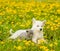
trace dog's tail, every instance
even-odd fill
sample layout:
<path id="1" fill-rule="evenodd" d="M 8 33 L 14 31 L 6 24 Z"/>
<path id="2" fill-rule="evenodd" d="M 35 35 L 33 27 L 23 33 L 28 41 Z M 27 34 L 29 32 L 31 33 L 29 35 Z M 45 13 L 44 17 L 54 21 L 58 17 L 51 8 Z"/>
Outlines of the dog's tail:
<path id="1" fill-rule="evenodd" d="M 13 33 L 11 28 L 10 31 L 11 36 Z"/>

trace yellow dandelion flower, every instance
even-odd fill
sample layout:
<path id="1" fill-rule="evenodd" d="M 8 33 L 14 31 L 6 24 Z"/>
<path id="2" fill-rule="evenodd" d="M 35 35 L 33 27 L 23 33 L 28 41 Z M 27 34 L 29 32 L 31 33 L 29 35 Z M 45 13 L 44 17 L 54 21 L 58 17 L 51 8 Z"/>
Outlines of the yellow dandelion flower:
<path id="1" fill-rule="evenodd" d="M 13 24 L 15 22 L 10 22 Z"/>
<path id="2" fill-rule="evenodd" d="M 3 14 L 4 16 L 4 12 L 0 12 L 1 17 Z"/>
<path id="3" fill-rule="evenodd" d="M 15 2 L 11 2 L 10 5 L 10 6 L 14 6 L 16 3 Z"/>
<path id="4" fill-rule="evenodd" d="M 57 30 L 59 28 L 57 27 L 54 29 Z"/>
<path id="5" fill-rule="evenodd" d="M 12 13 L 12 9 L 7 7 L 6 10 L 6 12 L 11 13 Z"/>
<path id="6" fill-rule="evenodd" d="M 0 22 L 0 26 L 2 23 L 3 22 Z"/>
<path id="7" fill-rule="evenodd" d="M 40 46 L 40 49 L 44 48 L 46 46 Z"/>
<path id="8" fill-rule="evenodd" d="M 31 43 L 30 39 L 28 42 Z"/>
<path id="9" fill-rule="evenodd" d="M 43 51 L 49 51 L 49 49 L 47 48 Z"/>
<path id="10" fill-rule="evenodd" d="M 16 14 L 16 10 L 13 10 L 13 14 Z"/>
<path id="11" fill-rule="evenodd" d="M 56 5 L 54 6 L 59 7 L 60 6 L 56 1 Z"/>
<path id="12" fill-rule="evenodd" d="M 17 22 L 16 25 L 19 25 L 19 22 Z"/>
<path id="13" fill-rule="evenodd" d="M 60 18 L 58 18 L 56 19 L 60 21 Z"/>
<path id="14" fill-rule="evenodd" d="M 53 7 L 51 3 L 50 6 L 49 10 L 51 10 Z"/>
<path id="15" fill-rule="evenodd" d="M 55 22 L 58 22 L 58 20 L 55 20 Z"/>
<path id="16" fill-rule="evenodd" d="M 53 20 L 55 19 L 51 18 L 49 19 Z"/>
<path id="17" fill-rule="evenodd" d="M 48 48 L 46 46 L 42 49 L 47 50 L 48 50 Z"/>
<path id="18" fill-rule="evenodd" d="M 15 46 L 14 44 L 14 48 L 18 48 Z"/>
<path id="19" fill-rule="evenodd" d="M 42 8 L 44 8 L 46 5 L 46 3 L 41 3 Z"/>
<path id="20" fill-rule="evenodd" d="M 18 50 L 22 50 L 22 47 L 21 46 L 17 46 L 16 49 Z"/>
<path id="21" fill-rule="evenodd" d="M 55 28 L 58 26 L 54 25 L 54 29 Z"/>
<path id="22" fill-rule="evenodd" d="M 45 46 L 40 46 L 40 50 L 41 49 L 48 51 L 48 48 Z"/>
<path id="23" fill-rule="evenodd" d="M 47 20 L 46 24 L 50 24 L 52 22 L 48 21 Z"/>
<path id="24" fill-rule="evenodd" d="M 38 40 L 38 44 L 45 42 L 43 41 L 45 40 L 42 39 Z"/>
<path id="25" fill-rule="evenodd" d="M 6 42 L 2 41 L 0 43 L 3 44 Z"/>
<path id="26" fill-rule="evenodd" d="M 30 44 L 28 41 L 26 43 L 25 41 L 25 45 L 29 46 Z"/>
<path id="27" fill-rule="evenodd" d="M 51 28 L 49 27 L 51 26 L 47 26 L 47 29 Z"/>
<path id="28" fill-rule="evenodd" d="M 53 43 L 56 45 L 58 45 L 58 43 L 56 42 Z"/>
<path id="29" fill-rule="evenodd" d="M 59 27 L 60 26 L 60 22 L 58 22 Z"/>
<path id="30" fill-rule="evenodd" d="M 60 14 L 60 9 L 58 9 L 57 12 L 58 13 Z"/>
<path id="31" fill-rule="evenodd" d="M 49 44 L 50 47 L 54 47 L 53 46 L 52 42 L 51 44 Z"/>
<path id="32" fill-rule="evenodd" d="M 58 25 L 57 23 L 56 27 L 60 27 L 59 23 Z"/>
<path id="33" fill-rule="evenodd" d="M 54 27 L 51 27 L 51 30 L 54 30 Z"/>

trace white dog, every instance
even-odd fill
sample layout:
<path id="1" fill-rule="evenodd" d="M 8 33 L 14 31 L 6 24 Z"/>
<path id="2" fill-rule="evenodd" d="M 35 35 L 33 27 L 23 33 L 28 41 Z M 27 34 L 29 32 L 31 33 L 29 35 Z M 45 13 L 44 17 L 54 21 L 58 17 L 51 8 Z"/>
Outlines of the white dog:
<path id="1" fill-rule="evenodd" d="M 43 35 L 43 27 L 45 24 L 46 20 L 42 21 L 39 21 L 34 18 L 33 19 L 33 24 L 31 29 L 33 30 L 33 35 L 32 40 L 34 43 L 38 43 L 38 40 L 43 39 L 45 42 Z"/>
<path id="2" fill-rule="evenodd" d="M 43 27 L 45 25 L 46 20 L 43 21 L 38 21 L 38 20 L 36 20 L 35 18 L 33 18 L 33 21 L 32 21 L 33 23 L 32 23 L 33 25 L 32 25 L 32 28 L 29 30 L 30 33 L 29 33 L 29 36 L 30 36 L 31 33 L 32 32 L 32 40 L 34 43 L 38 43 L 38 39 L 43 39 L 44 40 L 44 37 L 43 37 Z M 27 30 L 19 30 L 14 33 L 12 33 L 12 30 L 10 30 L 10 32 L 12 34 L 12 36 L 8 38 L 15 39 L 20 36 L 20 37 L 25 37 L 26 38 L 28 33 L 27 33 Z M 30 30 L 32 30 L 30 31 Z M 21 36 L 22 35 L 22 36 Z M 28 38 L 29 38 L 29 37 Z"/>

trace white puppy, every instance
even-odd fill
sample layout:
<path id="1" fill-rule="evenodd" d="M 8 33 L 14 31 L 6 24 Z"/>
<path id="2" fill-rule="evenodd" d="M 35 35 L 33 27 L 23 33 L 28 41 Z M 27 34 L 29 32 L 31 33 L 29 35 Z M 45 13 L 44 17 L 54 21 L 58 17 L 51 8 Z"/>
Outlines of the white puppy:
<path id="1" fill-rule="evenodd" d="M 43 32 L 43 27 L 45 24 L 46 20 L 42 21 L 39 21 L 34 18 L 33 19 L 33 24 L 31 29 L 33 30 L 33 35 L 32 40 L 34 43 L 38 43 L 38 40 L 43 39 L 44 41 Z"/>
<path id="2" fill-rule="evenodd" d="M 30 38 L 26 35 L 29 34 L 29 37 L 32 31 L 32 40 L 34 43 L 38 43 L 39 38 L 40 39 L 43 39 L 44 41 L 43 32 L 43 27 L 45 24 L 46 20 L 42 21 L 39 21 L 34 18 L 33 19 L 32 23 L 33 21 L 32 25 L 33 24 L 31 29 L 30 29 L 28 34 L 27 30 L 19 30 L 14 33 L 13 34 L 11 29 L 10 32 L 12 35 L 12 36 L 8 38 L 15 39 L 20 36 L 21 37 L 23 37 L 28 38 L 26 37 Z"/>

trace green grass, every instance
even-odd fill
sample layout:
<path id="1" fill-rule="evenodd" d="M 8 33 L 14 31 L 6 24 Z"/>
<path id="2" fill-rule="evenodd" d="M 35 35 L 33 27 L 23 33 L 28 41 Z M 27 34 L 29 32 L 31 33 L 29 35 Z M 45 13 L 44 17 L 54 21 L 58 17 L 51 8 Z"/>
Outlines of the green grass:
<path id="1" fill-rule="evenodd" d="M 59 30 L 60 26 L 60 3 L 56 2 L 33 2 L 35 1 L 24 2 L 17 0 L 6 0 L 2 1 L 2 0 L 0 2 L 0 51 L 60 51 L 59 48 L 60 50 L 60 28 Z M 34 44 L 34 43 L 30 41 L 22 40 L 22 41 L 17 38 L 16 40 L 7 40 L 8 37 L 10 37 L 10 31 L 9 33 L 10 29 L 13 29 L 13 33 L 14 32 L 20 29 L 28 29 L 32 27 L 32 18 L 34 18 L 38 20 L 42 20 L 40 21 L 46 20 L 46 23 L 44 27 L 44 37 L 48 42 L 48 44 L 43 43 L 38 45 L 39 44 Z"/>

